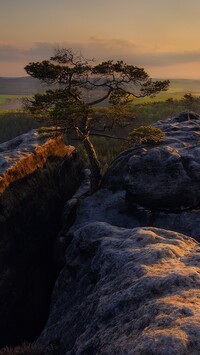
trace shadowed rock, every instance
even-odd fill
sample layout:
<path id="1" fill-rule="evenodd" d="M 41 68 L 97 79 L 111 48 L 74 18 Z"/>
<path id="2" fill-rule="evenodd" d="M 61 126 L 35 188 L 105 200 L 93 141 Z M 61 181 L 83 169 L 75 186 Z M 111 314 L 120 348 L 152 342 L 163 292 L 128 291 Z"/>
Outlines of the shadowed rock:
<path id="1" fill-rule="evenodd" d="M 193 209 L 180 212 L 163 211 L 153 210 L 145 208 L 140 205 L 127 202 L 125 190 L 114 191 L 114 192 L 108 189 L 102 188 L 91 196 L 85 198 L 77 212 L 76 220 L 71 229 L 73 232 L 78 229 L 92 222 L 106 222 L 115 226 L 130 228 L 137 227 L 146 227 L 150 226 L 174 231 L 182 233 L 196 239 L 196 240 L 200 242 L 200 230 L 199 226 L 200 216 L 200 209 Z"/>
<path id="2" fill-rule="evenodd" d="M 176 122 L 183 122 L 188 120 L 199 119 L 200 119 L 200 115 L 197 114 L 197 113 L 189 111 L 190 112 L 183 112 L 179 114 L 174 117 L 173 117 L 172 121 L 173 120 Z"/>
<path id="3" fill-rule="evenodd" d="M 0 145 L 1 156 L 0 161 L 0 346 L 19 344 L 25 340 L 31 341 L 36 338 L 44 325 L 48 312 L 50 296 L 58 271 L 54 256 L 54 247 L 57 235 L 60 230 L 62 209 L 67 199 L 71 197 L 81 182 L 83 165 L 76 153 L 74 147 L 67 147 L 61 137 L 54 139 L 45 139 L 40 137 L 35 129 L 26 134 Z"/>
<path id="4" fill-rule="evenodd" d="M 104 177 L 103 186 L 113 189 L 126 188 L 128 200 L 149 208 L 163 210 L 178 211 L 195 207 L 199 205 L 200 201 L 200 123 L 198 115 L 192 119 L 179 122 L 179 116 L 156 125 L 165 132 L 165 137 L 160 145 L 154 147 L 142 146 L 138 148 L 131 148 L 119 155 L 111 165 Z"/>

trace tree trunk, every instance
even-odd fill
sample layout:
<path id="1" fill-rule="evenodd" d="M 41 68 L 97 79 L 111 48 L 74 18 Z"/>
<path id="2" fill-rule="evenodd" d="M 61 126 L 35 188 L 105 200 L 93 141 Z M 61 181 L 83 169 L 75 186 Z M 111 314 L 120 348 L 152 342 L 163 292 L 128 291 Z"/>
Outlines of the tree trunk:
<path id="1" fill-rule="evenodd" d="M 83 140 L 83 142 L 84 146 L 88 155 L 91 166 L 91 191 L 94 192 L 98 188 L 100 181 L 101 176 L 100 171 L 100 164 L 97 157 L 95 150 L 88 136 Z"/>

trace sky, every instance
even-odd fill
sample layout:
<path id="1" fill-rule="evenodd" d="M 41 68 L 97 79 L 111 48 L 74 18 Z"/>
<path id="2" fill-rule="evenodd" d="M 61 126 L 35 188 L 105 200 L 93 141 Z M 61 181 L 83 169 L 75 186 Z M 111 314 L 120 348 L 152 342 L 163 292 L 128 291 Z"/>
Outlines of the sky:
<path id="1" fill-rule="evenodd" d="M 80 51 L 87 58 L 95 58 L 97 62 L 110 59 L 117 60 L 122 60 L 129 64 L 136 65 L 145 69 L 152 78 L 183 78 L 200 79 L 200 0 L 0 0 L 0 76 L 9 77 L 27 76 L 24 66 L 31 62 L 39 61 L 50 58 L 57 48 L 71 48 Z"/>

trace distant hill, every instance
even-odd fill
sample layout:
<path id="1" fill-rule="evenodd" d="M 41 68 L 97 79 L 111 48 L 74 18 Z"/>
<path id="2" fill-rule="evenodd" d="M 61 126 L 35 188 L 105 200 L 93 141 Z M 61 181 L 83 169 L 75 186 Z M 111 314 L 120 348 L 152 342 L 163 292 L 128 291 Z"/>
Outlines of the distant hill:
<path id="1" fill-rule="evenodd" d="M 39 91 L 43 91 L 45 87 L 45 86 L 41 84 L 39 80 L 26 76 L 28 77 L 8 78 L 4 77 L 0 77 L 0 95 L 30 95 L 34 94 Z"/>
<path id="2" fill-rule="evenodd" d="M 43 84 L 37 79 L 28 76 L 26 77 L 8 78 L 4 77 L 0 77 L 0 95 L 30 95 L 43 91 L 47 88 L 47 85 Z M 200 95 L 200 80 L 186 79 L 170 79 L 170 87 L 167 92 L 167 96 L 171 95 L 176 99 L 176 95 L 180 96 L 185 94 L 189 92 L 195 95 Z M 155 79 L 158 80 L 160 79 Z"/>
<path id="3" fill-rule="evenodd" d="M 171 84 L 170 87 L 169 91 L 186 92 L 192 92 L 190 93 L 200 92 L 200 80 L 190 79 L 169 79 Z"/>

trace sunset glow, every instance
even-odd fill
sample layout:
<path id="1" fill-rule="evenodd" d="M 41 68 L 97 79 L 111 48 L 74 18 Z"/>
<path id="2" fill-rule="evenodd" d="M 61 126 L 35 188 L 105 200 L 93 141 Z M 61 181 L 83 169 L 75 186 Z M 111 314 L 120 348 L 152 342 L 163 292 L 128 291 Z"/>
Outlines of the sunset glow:
<path id="1" fill-rule="evenodd" d="M 31 61 L 38 61 L 49 58 L 53 53 L 54 49 L 60 47 L 68 47 L 80 49 L 84 56 L 98 60 L 111 59 L 121 59 L 129 63 L 144 67 L 151 76 L 161 78 L 187 78 L 200 79 L 200 23 L 199 19 L 200 9 L 200 0 L 194 0 L 142 0 L 126 0 L 122 2 L 118 0 L 104 0 L 96 2 L 91 0 L 16 0 L 0 0 L 1 5 L 0 18 L 0 76 L 25 76 L 24 66 Z"/>

